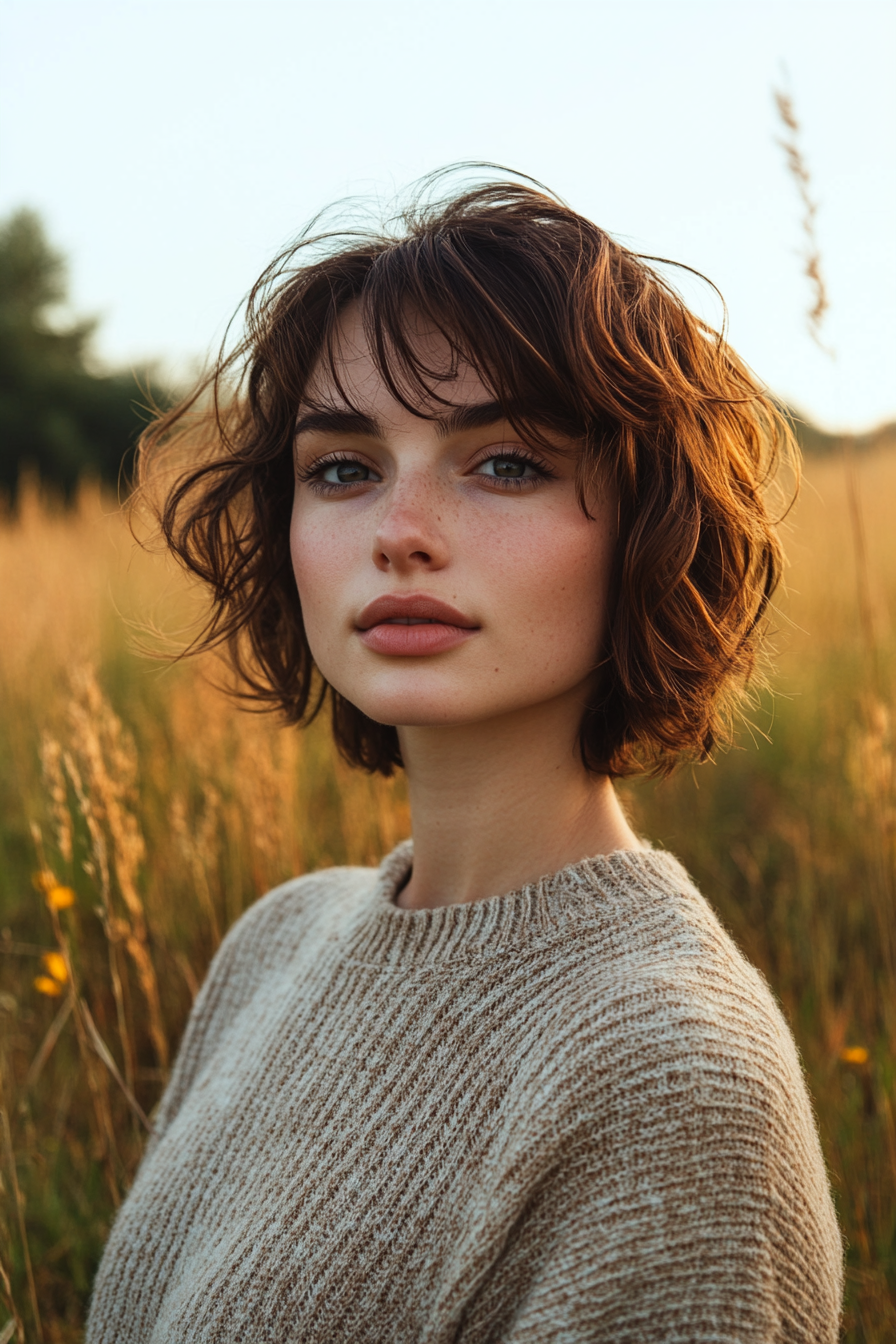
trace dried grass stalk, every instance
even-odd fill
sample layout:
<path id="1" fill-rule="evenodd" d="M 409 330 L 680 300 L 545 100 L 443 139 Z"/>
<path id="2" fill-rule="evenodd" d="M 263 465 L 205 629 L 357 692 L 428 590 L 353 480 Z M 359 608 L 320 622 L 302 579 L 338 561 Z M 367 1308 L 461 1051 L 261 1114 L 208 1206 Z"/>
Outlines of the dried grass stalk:
<path id="1" fill-rule="evenodd" d="M 18 1224 L 35 1328 L 36 1339 L 42 1344 L 44 1338 L 31 1259 L 24 1213 L 24 1198 L 20 1188 L 7 1111 L 4 1105 L 0 1103 L 0 1129 L 2 1129 L 4 1151 L 9 1171 Z M 5 1287 L 10 1284 L 4 1271 Z M 9 1300 L 12 1305 L 11 1288 L 9 1290 Z"/>
<path id="2" fill-rule="evenodd" d="M 797 187 L 803 208 L 802 227 L 805 235 L 804 272 L 812 287 L 813 301 L 807 313 L 808 328 L 813 339 L 827 353 L 831 353 L 821 340 L 821 331 L 824 318 L 830 305 L 822 269 L 820 248 L 817 240 L 816 221 L 818 206 L 811 189 L 811 177 L 800 146 L 800 126 L 795 114 L 792 97 L 781 90 L 773 89 L 773 96 L 785 132 L 778 140 L 786 155 L 788 169 Z"/>
<path id="3" fill-rule="evenodd" d="M 82 784 L 77 767 L 70 772 L 91 837 L 98 870 L 110 945 L 122 942 L 130 957 L 147 1007 L 148 1027 L 160 1069 L 166 1071 L 169 1063 L 169 1049 L 162 1016 L 158 982 L 150 951 L 144 905 L 138 889 L 138 875 L 145 856 L 145 844 L 136 813 L 136 755 L 135 746 L 101 691 L 92 666 L 82 664 L 72 675 L 73 694 L 68 708 L 73 754 L 77 756 L 85 776 Z M 109 880 L 109 867 L 114 871 L 116 887 L 127 912 L 127 918 L 112 909 Z M 131 1034 L 123 1027 L 123 1048 Z M 111 866 L 106 855 L 111 852 Z"/>

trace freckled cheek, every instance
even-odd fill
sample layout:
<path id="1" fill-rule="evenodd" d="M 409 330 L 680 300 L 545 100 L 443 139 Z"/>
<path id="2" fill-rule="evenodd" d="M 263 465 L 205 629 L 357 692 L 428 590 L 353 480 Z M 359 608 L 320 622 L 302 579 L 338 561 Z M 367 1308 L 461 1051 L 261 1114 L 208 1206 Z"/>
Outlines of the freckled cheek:
<path id="1" fill-rule="evenodd" d="M 586 661 L 594 655 L 603 631 L 612 548 L 604 532 L 574 521 L 568 526 L 543 529 L 532 527 L 513 539 L 495 556 L 495 570 L 506 595 L 508 615 L 512 604 L 517 629 L 537 638 L 549 660 L 556 655 L 566 659 L 578 649 Z"/>
<path id="2" fill-rule="evenodd" d="M 307 520 L 294 518 L 291 528 L 290 545 L 293 570 L 302 606 L 308 637 L 315 631 L 324 635 L 345 622 L 346 599 L 358 572 L 358 559 L 349 534 L 329 527 L 316 527 Z"/>

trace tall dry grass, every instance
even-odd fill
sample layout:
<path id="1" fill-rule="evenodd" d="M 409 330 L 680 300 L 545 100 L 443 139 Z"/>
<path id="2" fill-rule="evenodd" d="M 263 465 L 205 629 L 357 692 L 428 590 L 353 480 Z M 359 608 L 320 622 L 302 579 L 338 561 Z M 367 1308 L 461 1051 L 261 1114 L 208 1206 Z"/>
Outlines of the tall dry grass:
<path id="1" fill-rule="evenodd" d="M 410 829 L 403 784 L 371 780 L 339 762 L 322 726 L 301 734 L 281 730 L 269 719 L 240 712 L 212 687 L 209 662 L 159 669 L 128 649 L 128 622 L 154 615 L 169 629 L 189 620 L 192 598 L 166 563 L 135 551 L 120 517 L 89 488 L 68 513 L 53 508 L 32 489 L 0 528 L 0 763 L 0 1030 L 2 1217 L 0 1248 L 0 1339 L 78 1340 L 90 1283 L 111 1217 L 129 1185 L 191 1001 L 223 932 L 258 894 L 296 872 L 333 863 L 373 863 Z M 664 784 L 628 786 L 626 797 L 642 831 L 682 856 L 746 952 L 765 970 L 793 1026 L 805 1062 L 849 1250 L 848 1340 L 876 1342 L 896 1338 L 896 1133 L 894 1129 L 896 786 L 893 674 L 896 663 L 896 535 L 889 519 L 896 492 L 896 454 L 848 464 L 835 460 L 812 466 L 789 531 L 789 588 L 777 614 L 777 695 L 758 705 L 740 746 L 709 766 Z"/>

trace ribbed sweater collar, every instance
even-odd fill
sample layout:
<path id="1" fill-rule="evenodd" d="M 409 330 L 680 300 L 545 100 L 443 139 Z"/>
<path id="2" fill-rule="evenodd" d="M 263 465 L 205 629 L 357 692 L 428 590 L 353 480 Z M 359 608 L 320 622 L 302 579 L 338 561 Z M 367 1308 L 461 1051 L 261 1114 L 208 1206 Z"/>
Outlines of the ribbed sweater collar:
<path id="1" fill-rule="evenodd" d="M 620 851 L 583 860 L 511 892 L 476 901 L 423 910 L 406 910 L 395 905 L 395 898 L 412 865 L 412 841 L 405 841 L 381 862 L 372 892 L 368 889 L 347 930 L 342 952 L 352 959 L 370 964 L 411 968 L 519 952 L 534 943 L 571 933 L 576 926 L 605 922 L 618 929 L 620 920 L 637 919 L 638 912 L 654 907 L 658 898 L 691 889 L 690 880 L 677 859 L 661 850 Z"/>

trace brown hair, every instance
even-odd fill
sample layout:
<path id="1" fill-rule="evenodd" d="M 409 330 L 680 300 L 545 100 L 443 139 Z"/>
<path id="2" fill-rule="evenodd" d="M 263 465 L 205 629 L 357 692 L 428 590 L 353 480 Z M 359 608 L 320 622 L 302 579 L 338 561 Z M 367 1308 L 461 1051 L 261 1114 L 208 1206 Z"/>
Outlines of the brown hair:
<path id="1" fill-rule="evenodd" d="M 539 426 L 562 430 L 580 442 L 579 489 L 584 508 L 588 481 L 597 475 L 614 483 L 619 499 L 619 530 L 605 648 L 594 652 L 600 687 L 580 729 L 581 754 L 588 768 L 617 775 L 668 771 L 681 759 L 704 760 L 726 730 L 731 705 L 754 669 L 757 627 L 780 575 L 781 551 L 763 495 L 780 447 L 793 448 L 788 423 L 723 338 L 696 317 L 655 268 L 535 185 L 510 181 L 476 186 L 434 201 L 420 194 L 389 229 L 306 233 L 267 269 L 248 297 L 245 336 L 183 403 L 157 418 L 142 436 L 139 454 L 142 487 L 172 451 L 180 465 L 157 510 L 164 539 L 185 567 L 209 586 L 212 600 L 207 621 L 188 652 L 225 645 L 251 701 L 282 710 L 291 723 L 309 722 L 329 697 L 336 742 L 349 761 L 387 775 L 401 762 L 396 728 L 375 723 L 323 682 L 312 661 L 291 566 L 288 537 L 293 484 L 293 426 L 310 373 L 321 359 L 339 387 L 333 338 L 339 316 L 350 302 L 359 301 L 381 374 L 400 401 L 417 414 L 424 399 L 441 400 L 434 384 L 446 373 L 422 367 L 407 332 L 407 313 L 415 310 L 448 339 L 453 358 L 471 363 L 519 430 L 537 438 Z"/>

